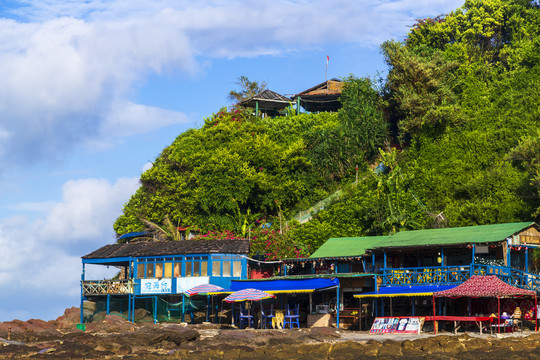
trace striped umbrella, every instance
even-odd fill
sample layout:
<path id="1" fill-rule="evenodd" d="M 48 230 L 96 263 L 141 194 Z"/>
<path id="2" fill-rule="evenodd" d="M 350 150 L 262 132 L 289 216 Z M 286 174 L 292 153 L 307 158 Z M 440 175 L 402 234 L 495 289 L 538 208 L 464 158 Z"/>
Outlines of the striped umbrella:
<path id="1" fill-rule="evenodd" d="M 252 301 L 259 301 L 264 299 L 271 298 L 275 297 L 275 295 L 256 289 L 246 289 L 240 290 L 232 293 L 223 300 L 229 303 L 240 302 L 249 300 Z"/>
<path id="2" fill-rule="evenodd" d="M 222 287 L 216 285 L 210 284 L 202 284 L 195 286 L 183 292 L 188 296 L 193 296 L 199 294 L 206 294 L 212 292 L 218 292 L 224 290 Z"/>

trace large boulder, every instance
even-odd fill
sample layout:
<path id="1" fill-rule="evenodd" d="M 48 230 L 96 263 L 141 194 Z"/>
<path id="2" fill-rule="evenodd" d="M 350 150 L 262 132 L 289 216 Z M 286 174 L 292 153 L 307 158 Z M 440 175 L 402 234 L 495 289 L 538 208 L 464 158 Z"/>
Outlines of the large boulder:
<path id="1" fill-rule="evenodd" d="M 56 326 L 60 329 L 69 328 L 73 328 L 76 324 L 80 323 L 80 308 L 76 307 L 70 307 L 72 308 L 67 308 L 62 316 L 58 317 L 56 320 Z"/>

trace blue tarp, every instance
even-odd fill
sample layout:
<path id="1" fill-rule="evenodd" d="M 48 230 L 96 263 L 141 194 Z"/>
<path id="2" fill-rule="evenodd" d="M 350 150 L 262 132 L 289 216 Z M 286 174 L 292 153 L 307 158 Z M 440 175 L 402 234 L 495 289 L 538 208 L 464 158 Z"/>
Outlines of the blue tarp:
<path id="1" fill-rule="evenodd" d="M 383 287 L 378 290 L 380 291 L 373 292 L 369 292 L 356 294 L 353 296 L 357 298 L 370 297 L 388 297 L 411 296 L 432 296 L 434 292 L 442 291 L 450 289 L 455 287 L 457 285 L 420 285 L 418 286 L 403 286 Z"/>
<path id="2" fill-rule="evenodd" d="M 135 237 L 145 235 L 149 232 L 146 231 L 142 231 L 144 232 L 133 232 L 124 234 L 116 239 L 118 240 L 122 239 Z"/>
<path id="3" fill-rule="evenodd" d="M 231 280 L 231 291 L 235 291 L 252 288 L 272 293 L 280 293 L 309 292 L 318 291 L 337 287 L 339 284 L 339 278 L 309 278 L 307 279 L 281 279 L 262 281 L 239 281 Z"/>

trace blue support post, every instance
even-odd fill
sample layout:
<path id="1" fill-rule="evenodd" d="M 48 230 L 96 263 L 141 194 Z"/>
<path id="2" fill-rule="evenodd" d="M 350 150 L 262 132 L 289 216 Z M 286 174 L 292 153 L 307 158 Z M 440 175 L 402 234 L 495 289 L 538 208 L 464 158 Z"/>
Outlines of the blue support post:
<path id="1" fill-rule="evenodd" d="M 132 322 L 135 322 L 135 318 L 134 320 L 135 314 L 136 296 L 137 295 L 133 294 L 132 299 Z"/>
<path id="2" fill-rule="evenodd" d="M 110 294 L 107 294 L 106 310 L 106 314 L 109 315 L 110 313 Z"/>
<path id="3" fill-rule="evenodd" d="M 375 273 L 375 255 L 376 254 L 372 253 L 372 273 Z"/>
<path id="4" fill-rule="evenodd" d="M 182 314 L 181 318 L 182 322 L 185 322 L 185 295 L 186 294 L 182 293 Z"/>
<path id="5" fill-rule="evenodd" d="M 387 255 L 385 250 L 383 253 L 383 268 L 386 269 L 387 267 Z"/>
<path id="6" fill-rule="evenodd" d="M 131 294 L 128 294 L 128 321 L 131 321 L 131 312 L 132 314 L 131 309 L 132 311 L 131 307 L 132 303 L 131 305 Z"/>
<path id="7" fill-rule="evenodd" d="M 286 264 L 283 265 L 284 271 L 284 276 L 288 275 L 287 274 L 287 268 Z"/>
<path id="8" fill-rule="evenodd" d="M 511 248 L 509 244 L 508 245 L 508 241 L 506 245 L 507 247 L 507 266 L 510 267 L 511 267 Z"/>
<path id="9" fill-rule="evenodd" d="M 157 322 L 157 311 L 158 297 L 156 296 L 154 296 L 154 324 L 158 323 Z"/>
<path id="10" fill-rule="evenodd" d="M 337 288 L 336 305 L 336 318 L 337 328 L 339 329 L 340 320 L 339 316 L 340 304 L 340 294 L 339 296 L 340 290 L 340 285 L 338 285 Z"/>
<path id="11" fill-rule="evenodd" d="M 83 262 L 82 266 L 81 281 L 81 291 L 80 310 L 80 323 L 83 324 L 84 320 L 83 314 L 84 306 L 84 297 L 83 282 L 85 279 L 85 265 Z"/>
<path id="12" fill-rule="evenodd" d="M 366 273 L 366 263 L 365 258 L 362 258 L 363 272 Z"/>
<path id="13" fill-rule="evenodd" d="M 210 295 L 207 295 L 207 307 L 206 322 L 209 322 L 209 318 L 210 306 Z"/>
<path id="14" fill-rule="evenodd" d="M 473 264 L 474 266 L 475 262 L 475 258 L 476 246 L 473 242 L 472 247 L 472 259 L 471 264 Z"/>
<path id="15" fill-rule="evenodd" d="M 441 248 L 441 266 L 445 266 L 444 263 L 445 265 L 444 256 L 444 248 Z"/>
<path id="16" fill-rule="evenodd" d="M 528 262 L 528 247 L 525 247 L 525 271 L 527 272 L 529 271 Z"/>

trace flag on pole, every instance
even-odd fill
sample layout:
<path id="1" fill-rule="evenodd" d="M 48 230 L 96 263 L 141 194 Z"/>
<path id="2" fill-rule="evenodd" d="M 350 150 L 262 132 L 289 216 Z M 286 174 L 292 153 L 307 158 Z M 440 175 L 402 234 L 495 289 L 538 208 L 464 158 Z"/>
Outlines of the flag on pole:
<path id="1" fill-rule="evenodd" d="M 325 75 L 325 79 L 327 82 L 327 73 L 329 58 L 329 57 L 327 54 L 326 61 Z"/>

